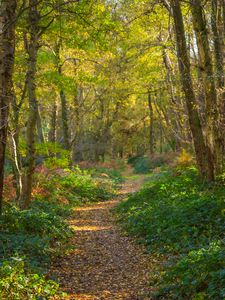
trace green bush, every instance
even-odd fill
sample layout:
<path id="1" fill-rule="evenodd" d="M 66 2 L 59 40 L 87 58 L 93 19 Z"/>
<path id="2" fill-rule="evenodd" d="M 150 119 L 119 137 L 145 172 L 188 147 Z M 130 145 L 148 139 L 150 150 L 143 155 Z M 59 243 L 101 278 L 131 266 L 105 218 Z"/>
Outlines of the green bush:
<path id="1" fill-rule="evenodd" d="M 18 300 L 46 299 L 50 299 L 56 295 L 60 296 L 58 284 L 50 280 L 46 280 L 45 277 L 34 273 L 30 273 L 25 270 L 24 262 L 21 260 L 14 260 L 12 261 L 4 261 L 0 269 L 0 299 L 5 300 L 9 299 Z"/>
<path id="2" fill-rule="evenodd" d="M 84 174 L 70 173 L 69 175 L 62 178 L 61 179 L 61 184 L 62 188 L 67 190 L 67 194 L 68 193 L 68 189 L 72 194 L 76 195 L 81 198 L 81 203 L 83 201 L 82 200 L 95 201 L 103 200 L 112 197 L 114 191 L 112 186 L 109 180 L 101 180 L 93 178 L 92 178 L 90 174 Z"/>
<path id="3" fill-rule="evenodd" d="M 212 276 L 211 270 L 203 267 L 214 263 L 215 255 L 217 259 L 215 269 L 219 272 L 217 276 L 224 276 L 225 274 L 220 272 L 220 267 L 224 262 L 223 257 L 219 254 L 224 253 L 224 247 L 221 240 L 224 236 L 224 228 L 225 220 L 224 216 L 225 200 L 224 186 L 220 186 L 215 184 L 205 184 L 199 181 L 197 173 L 193 168 L 184 170 L 174 171 L 171 175 L 163 176 L 157 176 L 157 180 L 153 179 L 142 188 L 140 192 L 134 194 L 129 197 L 128 201 L 120 203 L 118 211 L 125 228 L 129 233 L 138 237 L 147 247 L 152 253 L 162 253 L 174 259 L 169 260 L 170 268 L 164 267 L 165 276 L 162 282 L 165 290 L 170 288 L 172 282 L 173 286 L 169 299 L 224 299 L 216 296 L 218 298 L 206 298 L 213 293 L 218 296 L 221 292 L 217 290 L 219 285 L 215 283 L 215 277 Z M 204 269 L 204 274 L 208 279 L 208 285 L 201 285 L 202 289 L 201 293 L 206 294 L 205 298 L 193 298 L 199 293 L 195 286 L 196 282 L 201 282 L 201 272 L 197 270 L 200 268 Z M 182 290 L 186 283 L 190 286 L 187 292 L 191 294 L 187 297 L 181 298 Z M 211 245 L 221 245 L 217 257 Z M 198 254 L 201 260 L 191 260 L 193 253 Z M 193 273 L 193 277 L 188 280 L 185 274 L 189 275 Z M 190 269 L 190 260 L 192 264 L 191 268 L 196 270 L 194 273 Z"/>
<path id="4" fill-rule="evenodd" d="M 211 300 L 209 299 L 217 300 L 224 299 L 225 293 L 225 264 L 224 266 L 225 258 L 225 248 L 220 244 L 213 243 L 207 248 L 203 248 L 189 252 L 188 254 L 182 258 L 174 265 L 169 266 L 162 281 L 162 285 L 158 294 L 158 298 L 163 296 L 172 299 L 198 299 Z"/>
<path id="5" fill-rule="evenodd" d="M 52 203 L 45 206 L 43 202 L 40 206 L 40 202 L 34 202 L 29 210 L 21 211 L 17 208 L 13 206 L 9 206 L 7 210 L 4 213 L 0 220 L 0 227 L 1 231 L 0 236 L 0 259 L 7 259 L 16 254 L 21 256 L 25 256 L 25 260 L 29 265 L 46 267 L 49 262 L 52 255 L 57 254 L 60 249 L 62 249 L 62 244 L 66 244 L 67 239 L 71 236 L 72 232 L 68 225 L 65 222 L 64 218 L 56 214 L 57 211 L 62 212 L 62 211 L 58 209 L 56 203 L 54 211 L 48 208 L 52 207 Z"/>
<path id="6" fill-rule="evenodd" d="M 55 248 L 51 243 L 52 240 L 48 237 L 39 237 L 35 235 L 20 233 L 11 234 L 1 233 L 0 236 L 1 241 L 0 242 L 0 260 L 10 259 L 12 257 L 16 255 L 17 256 L 23 257 L 27 264 L 28 265 L 34 267 L 35 269 L 39 268 L 43 269 L 47 268 L 50 261 L 51 256 L 55 253 Z"/>
<path id="7" fill-rule="evenodd" d="M 69 246 L 69 238 L 72 234 L 72 230 L 67 223 L 66 219 L 70 214 L 75 205 L 80 205 L 88 201 L 97 201 L 101 199 L 106 199 L 112 196 L 114 192 L 112 181 L 108 179 L 94 178 L 86 171 L 82 171 L 77 168 L 73 171 L 58 169 L 53 171 L 46 168 L 47 167 L 40 166 L 35 176 L 36 185 L 33 191 L 34 198 L 29 209 L 21 211 L 15 205 L 5 204 L 3 214 L 0 219 L 0 299 L 50 299 L 57 289 L 57 284 L 51 281 L 46 280 L 44 276 L 37 274 L 44 274 L 48 269 L 52 257 L 58 255 Z M 20 259 L 15 262 L 13 257 L 17 257 Z"/>
<path id="8" fill-rule="evenodd" d="M 128 163 L 132 165 L 134 169 L 134 172 L 138 174 L 144 174 L 148 173 L 155 168 L 163 166 L 165 163 L 166 162 L 164 157 L 163 156 L 153 157 L 152 158 L 145 156 L 135 156 L 128 159 Z"/>
<path id="9" fill-rule="evenodd" d="M 9 210 L 5 212 L 0 220 L 0 227 L 2 231 L 13 233 L 19 233 L 17 232 L 36 235 L 45 237 L 49 236 L 54 239 L 55 238 L 62 239 L 67 238 L 70 232 L 68 225 L 65 222 L 63 218 L 58 215 L 51 213 L 53 212 L 42 210 L 37 206 L 33 205 L 29 210 L 22 211 L 17 208 L 13 206 Z"/>
<path id="10" fill-rule="evenodd" d="M 116 184 L 118 184 L 124 182 L 124 179 L 121 173 L 121 170 L 113 168 L 97 168 L 95 169 L 94 170 L 94 175 L 97 176 L 101 176 L 101 174 L 107 174 L 110 179 Z"/>
<path id="11" fill-rule="evenodd" d="M 130 156 L 127 161 L 128 163 L 129 164 L 133 166 L 134 166 L 134 165 L 138 159 L 139 159 L 144 156 L 140 155 L 137 155 L 135 156 Z"/>
<path id="12" fill-rule="evenodd" d="M 133 166 L 134 168 L 134 172 L 138 174 L 142 174 L 149 173 L 151 169 L 151 162 L 149 158 L 147 157 L 139 157 L 139 158 L 135 160 L 135 162 Z"/>

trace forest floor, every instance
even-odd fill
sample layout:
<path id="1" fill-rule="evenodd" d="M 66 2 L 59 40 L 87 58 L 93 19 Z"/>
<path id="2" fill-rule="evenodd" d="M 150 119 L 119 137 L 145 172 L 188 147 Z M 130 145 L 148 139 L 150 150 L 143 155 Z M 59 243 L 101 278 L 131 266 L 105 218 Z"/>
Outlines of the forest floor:
<path id="1" fill-rule="evenodd" d="M 119 201 L 123 201 L 127 195 L 136 191 L 139 189 L 144 180 L 144 176 L 139 176 L 133 179 L 129 171 L 126 182 L 122 184 L 117 198 L 111 200 L 83 206 L 75 209 L 74 213 L 69 222 L 75 233 L 72 239 L 72 244 L 75 248 L 68 255 L 61 258 L 55 262 L 52 269 L 58 278 L 63 289 L 68 295 L 64 299 L 84 300 L 89 299 L 126 299 L 139 300 L 149 299 L 149 293 L 151 288 L 148 284 L 149 279 L 148 277 L 152 267 L 152 262 L 145 250 L 141 245 L 137 245 L 131 238 L 126 236 L 117 225 L 111 209 L 117 205 Z"/>

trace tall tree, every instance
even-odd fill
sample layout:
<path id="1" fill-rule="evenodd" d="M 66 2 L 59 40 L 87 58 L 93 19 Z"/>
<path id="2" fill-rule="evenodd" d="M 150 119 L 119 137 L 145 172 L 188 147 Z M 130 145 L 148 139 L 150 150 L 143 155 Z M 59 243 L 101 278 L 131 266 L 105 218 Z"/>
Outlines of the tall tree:
<path id="1" fill-rule="evenodd" d="M 199 55 L 200 66 L 202 71 L 203 84 L 205 96 L 205 100 L 206 130 L 206 137 L 209 150 L 211 152 L 210 156 L 213 158 L 213 162 L 215 166 L 215 171 L 221 171 L 222 153 L 220 135 L 218 124 L 218 117 L 217 96 L 215 82 L 215 76 L 214 76 L 212 60 L 210 49 L 208 34 L 208 30 L 201 2 L 200 0 L 193 0 L 191 3 L 191 9 L 192 15 L 193 25 L 196 35 L 198 49 Z"/>
<path id="2" fill-rule="evenodd" d="M 148 100 L 149 116 L 150 121 L 149 134 L 149 145 L 150 155 L 153 155 L 154 153 L 154 144 L 153 127 L 153 121 L 154 123 L 153 115 L 153 111 L 152 98 L 151 91 L 148 91 Z"/>
<path id="3" fill-rule="evenodd" d="M 5 153 L 7 140 L 7 131 L 8 123 L 9 107 L 13 97 L 13 90 L 12 92 L 13 85 L 12 80 L 14 61 L 15 35 L 16 9 L 17 0 L 2 0 L 0 4 L 0 215 L 2 212 L 3 190 L 4 172 Z"/>
<path id="4" fill-rule="evenodd" d="M 36 84 L 35 84 L 37 64 L 37 57 L 39 44 L 39 27 L 40 15 L 38 11 L 38 0 L 29 0 L 29 12 L 28 17 L 29 37 L 29 41 L 27 41 L 26 45 L 28 56 L 28 64 L 27 83 L 27 87 L 29 107 L 27 126 L 27 158 L 25 171 L 24 178 L 23 189 L 21 201 L 21 207 L 26 208 L 30 205 L 32 188 L 33 180 L 33 176 L 35 165 L 35 142 L 37 119 L 38 106 L 36 94 Z"/>
<path id="5" fill-rule="evenodd" d="M 176 40 L 178 59 L 181 78 L 182 86 L 185 97 L 188 113 L 190 127 L 192 134 L 196 156 L 197 163 L 202 178 L 206 178 L 210 180 L 214 180 L 214 169 L 211 154 L 207 148 L 204 139 L 203 132 L 198 111 L 198 107 L 194 91 L 191 74 L 190 65 L 190 59 L 188 55 L 187 43 L 186 42 L 185 32 L 182 13 L 180 4 L 180 0 L 171 0 L 171 5 L 174 22 L 175 31 L 176 35 Z"/>

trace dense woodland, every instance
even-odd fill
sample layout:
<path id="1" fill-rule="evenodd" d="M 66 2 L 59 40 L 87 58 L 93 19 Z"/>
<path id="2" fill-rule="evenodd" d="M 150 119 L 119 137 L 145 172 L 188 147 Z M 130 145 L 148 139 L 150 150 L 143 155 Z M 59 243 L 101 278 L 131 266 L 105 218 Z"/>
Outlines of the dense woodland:
<path id="1" fill-rule="evenodd" d="M 8 234 L 12 228 L 15 240 L 17 226 L 24 235 L 29 222 L 27 214 L 36 219 L 32 233 L 36 230 L 40 236 L 47 233 L 54 234 L 50 229 L 36 229 L 38 222 L 44 222 L 40 209 L 46 194 L 41 195 L 44 187 L 53 193 L 58 183 L 65 194 L 59 197 L 72 197 L 71 185 L 78 185 L 76 205 L 84 199 L 92 197 L 93 202 L 100 198 L 107 199 L 114 193 L 114 185 L 122 181 L 120 172 L 127 161 L 133 165 L 147 173 L 152 169 L 166 165 L 172 168 L 183 163 L 183 170 L 167 171 L 162 177 L 169 178 L 167 183 L 149 188 L 153 194 L 170 184 L 180 198 L 183 190 L 188 194 L 207 198 L 208 203 L 203 205 L 212 215 L 208 225 L 202 229 L 207 238 L 199 238 L 193 248 L 204 240 L 208 247 L 212 240 L 213 232 L 222 241 L 224 221 L 225 107 L 224 70 L 225 50 L 225 0 L 219 0 L 51 0 L 1 0 L 0 5 L 0 199 L 1 229 Z M 157 299 L 224 299 L 225 289 L 224 271 L 220 271 L 219 285 L 208 290 L 205 286 L 208 279 L 204 278 L 195 290 L 191 288 L 198 274 L 178 291 Z M 176 239 L 156 241 L 153 232 L 145 232 L 136 213 L 129 208 L 129 202 L 119 209 L 124 219 L 128 218 L 126 229 L 149 240 L 147 244 L 153 241 L 153 247 L 163 247 L 172 253 L 188 253 L 187 246 L 170 246 L 180 243 Z M 40 299 L 28 297 L 34 292 L 22 294 L 7 296 L 7 288 L 1 299 Z M 118 170 L 97 169 L 90 175 L 81 170 L 109 164 Z M 20 250 L 13 243 L 12 250 L 0 254 L 2 260 L 7 260 Z M 165 215 L 168 208 L 158 198 L 153 201 L 153 211 L 158 212 L 164 207 Z M 107 173 L 113 182 L 94 182 L 100 173 Z M 63 223 L 60 228 L 63 239 L 68 238 L 72 232 Z M 149 191 L 143 190 L 136 201 L 147 201 Z M 188 234 L 195 239 L 198 226 L 194 223 Z M 164 230 L 158 221 L 152 230 L 156 230 L 160 236 Z M 221 253 L 216 256 L 220 262 L 214 264 L 218 269 L 223 270 Z M 171 275 L 167 282 L 186 282 Z M 154 213 L 149 210 L 146 214 L 150 226 Z M 203 185 L 214 191 L 209 195 L 201 190 Z M 168 228 L 178 228 L 182 224 L 165 223 Z M 195 212 L 195 208 L 186 218 L 186 227 Z M 196 221 L 200 223 L 204 221 L 197 214 Z M 16 221 L 14 225 L 7 229 L 7 224 Z M 40 202 L 33 209 L 35 198 Z M 53 297 L 46 292 L 45 300 Z M 183 271 L 184 264 L 175 270 Z M 213 199 L 213 194 L 218 192 L 218 198 Z M 57 212 L 51 207 L 51 216 Z M 213 277 L 211 286 L 218 281 Z M 134 195 L 130 200 L 132 205 L 135 201 Z M 213 200 L 219 205 L 211 207 Z M 190 180 L 194 182 L 192 187 L 188 186 Z M 175 234 L 186 236 L 183 231 Z M 141 216 L 145 218 L 145 206 Z M 159 220 L 164 220 L 165 216 L 160 215 Z M 175 212 L 173 218 L 179 220 Z M 23 226 L 23 231 L 19 226 L 20 221 Z M 182 178 L 184 185 L 179 184 Z M 219 227 L 214 231 L 214 225 Z"/>

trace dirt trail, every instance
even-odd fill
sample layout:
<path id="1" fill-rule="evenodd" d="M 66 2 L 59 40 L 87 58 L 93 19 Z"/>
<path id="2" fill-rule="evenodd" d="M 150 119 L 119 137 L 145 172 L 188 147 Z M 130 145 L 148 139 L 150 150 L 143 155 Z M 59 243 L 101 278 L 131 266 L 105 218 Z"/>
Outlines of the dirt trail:
<path id="1" fill-rule="evenodd" d="M 120 200 L 116 199 L 111 201 L 88 205 L 80 208 L 76 208 L 73 218 L 71 218 L 70 223 L 75 230 L 75 234 L 71 241 L 75 245 L 75 249 L 55 264 L 53 268 L 60 281 L 63 288 L 69 295 L 66 299 L 82 300 L 85 299 L 129 299 L 133 300 L 142 299 L 149 299 L 148 293 L 150 289 L 148 285 L 148 275 L 151 269 L 151 264 L 148 255 L 144 254 L 144 249 L 140 246 L 135 244 L 132 240 L 121 233 L 110 211 Z M 120 193 L 122 198 L 128 193 L 138 190 L 143 178 L 133 182 L 129 181 L 123 184 Z"/>

